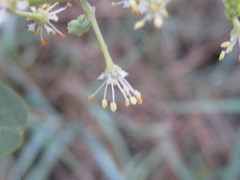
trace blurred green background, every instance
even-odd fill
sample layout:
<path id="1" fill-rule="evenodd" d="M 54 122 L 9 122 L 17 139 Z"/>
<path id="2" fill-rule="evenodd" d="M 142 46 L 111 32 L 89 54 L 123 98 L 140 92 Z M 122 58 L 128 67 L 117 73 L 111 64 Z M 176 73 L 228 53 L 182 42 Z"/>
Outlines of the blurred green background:
<path id="1" fill-rule="evenodd" d="M 27 25 L 24 19 L 10 16 L 0 30 L 0 79 L 18 92 L 27 103 L 30 113 L 25 139 L 20 149 L 13 154 L 0 159 L 0 180 L 155 180 L 240 180 L 240 127 L 239 123 L 240 105 L 240 65 L 238 61 L 238 47 L 226 57 L 224 61 L 219 62 L 218 57 L 221 50 L 220 43 L 228 39 L 232 26 L 230 21 L 224 16 L 224 7 L 222 1 L 216 0 L 186 0 L 172 1 L 168 7 L 170 17 L 165 21 L 163 29 L 156 29 L 149 23 L 142 30 L 133 31 L 133 24 L 141 18 L 131 14 L 130 10 L 119 7 L 111 7 L 111 2 L 107 0 L 92 0 L 91 4 L 96 6 L 96 15 L 114 61 L 130 74 L 127 78 L 132 85 L 142 93 L 143 99 L 143 104 L 125 108 L 121 93 L 117 94 L 118 111 L 114 113 L 101 107 L 102 93 L 98 94 L 95 101 L 89 102 L 87 98 L 102 82 L 95 80 L 104 69 L 104 60 L 92 29 L 80 39 L 69 35 L 64 39 L 52 36 L 47 37 L 47 45 L 43 47 L 38 42 L 39 38 L 27 31 Z M 83 10 L 74 3 L 73 7 L 60 14 L 60 19 L 57 27 L 66 33 L 67 22 L 81 14 Z"/>

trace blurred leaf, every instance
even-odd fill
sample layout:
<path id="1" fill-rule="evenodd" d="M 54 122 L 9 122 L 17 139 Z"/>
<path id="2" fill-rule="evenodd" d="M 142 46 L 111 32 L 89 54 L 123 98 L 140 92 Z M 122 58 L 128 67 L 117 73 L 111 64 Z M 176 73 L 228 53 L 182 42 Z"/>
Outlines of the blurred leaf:
<path id="1" fill-rule="evenodd" d="M 22 140 L 22 137 L 20 132 L 15 131 L 11 129 L 5 128 L 0 127 L 0 156 L 5 155 L 7 153 L 13 152 L 20 144 Z"/>
<path id="2" fill-rule="evenodd" d="M 50 117 L 45 117 L 43 118 L 47 121 L 41 122 L 40 120 L 35 123 L 31 123 L 27 124 L 33 126 L 31 130 L 32 134 L 31 133 L 31 137 L 28 142 L 26 142 L 20 154 L 19 153 L 19 158 L 15 160 L 15 164 L 11 171 L 10 175 L 10 179 L 13 180 L 18 180 L 22 179 L 27 170 L 34 164 L 34 162 L 41 151 L 46 145 L 53 136 L 59 127 L 59 123 L 56 121 L 51 121 Z"/>
<path id="3" fill-rule="evenodd" d="M 118 126 L 115 120 L 116 119 L 113 119 L 107 111 L 104 111 L 98 107 L 90 107 L 89 105 L 89 109 L 91 109 L 92 113 L 95 117 L 94 119 L 99 125 L 102 129 L 106 135 L 106 136 L 114 150 L 117 156 L 115 157 L 119 158 L 116 160 L 121 164 L 119 165 L 123 165 L 129 161 L 130 155 L 129 149 L 128 149 L 126 141 L 121 133 L 118 128 Z"/>
<path id="4" fill-rule="evenodd" d="M 240 136 L 240 130 L 239 128 L 237 135 L 236 134 L 236 139 L 234 145 L 228 164 L 226 166 L 225 170 L 222 172 L 224 173 L 222 179 L 225 180 L 236 180 L 240 178 L 239 168 L 240 166 L 240 140 L 239 142 Z"/>
<path id="5" fill-rule="evenodd" d="M 0 84 L 0 113 L 1 117 L 0 122 L 0 126 L 3 127 L 17 129 L 21 129 L 25 128 L 26 125 L 27 113 L 26 107 L 22 100 L 10 89 L 1 83 Z"/>
<path id="6" fill-rule="evenodd" d="M 48 179 L 49 174 L 50 174 L 52 169 L 56 163 L 62 156 L 64 152 L 68 149 L 69 144 L 75 136 L 74 133 L 75 133 L 71 127 L 64 127 L 64 129 L 55 134 L 51 141 L 47 144 L 43 153 L 41 157 L 28 174 L 25 179 L 28 180 L 39 180 Z"/>
<path id="7" fill-rule="evenodd" d="M 24 103 L 12 90 L 1 83 L 0 84 L 0 156 L 2 156 L 8 153 L 10 153 L 17 149 L 21 143 L 23 135 L 23 132 L 25 128 L 27 119 L 27 111 L 26 107 Z"/>
<path id="8" fill-rule="evenodd" d="M 148 177 L 153 171 L 164 159 L 164 157 L 162 149 L 161 144 L 160 144 L 156 147 L 144 157 L 144 155 L 139 153 L 135 157 L 130 160 L 126 169 L 125 170 L 126 179 L 133 180 L 143 180 L 148 179 Z"/>
<path id="9" fill-rule="evenodd" d="M 113 159 L 110 153 L 104 146 L 101 142 L 95 135 L 95 134 L 90 131 L 88 130 L 90 129 L 85 129 L 84 135 L 82 136 L 84 140 L 88 146 L 102 171 L 108 180 L 125 180 Z"/>

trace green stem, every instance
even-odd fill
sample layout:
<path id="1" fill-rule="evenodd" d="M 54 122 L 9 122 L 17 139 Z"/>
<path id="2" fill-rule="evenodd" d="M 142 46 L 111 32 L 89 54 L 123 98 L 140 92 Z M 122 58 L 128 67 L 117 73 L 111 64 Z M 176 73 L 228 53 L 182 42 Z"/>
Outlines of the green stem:
<path id="1" fill-rule="evenodd" d="M 29 12 L 25 12 L 14 10 L 16 9 L 9 8 L 7 11 L 15 15 L 19 16 L 26 17 L 34 19 L 41 19 L 42 17 L 38 14 Z"/>
<path id="2" fill-rule="evenodd" d="M 106 67 L 107 69 L 111 69 L 114 65 L 114 64 L 110 55 L 106 44 L 104 40 L 101 32 L 98 25 L 95 15 L 95 9 L 89 4 L 87 0 L 79 0 L 80 4 L 81 4 L 84 11 L 87 16 L 90 20 L 92 25 L 97 38 L 103 54 L 106 62 Z"/>
<path id="3" fill-rule="evenodd" d="M 235 18 L 233 18 L 232 21 L 234 29 L 239 30 L 240 32 L 240 23 L 237 17 Z"/>
<path id="4" fill-rule="evenodd" d="M 29 0 L 29 2 L 30 6 L 34 6 L 39 5 L 46 3 L 53 4 L 51 3 L 62 2 L 66 2 L 75 1 L 73 0 Z"/>

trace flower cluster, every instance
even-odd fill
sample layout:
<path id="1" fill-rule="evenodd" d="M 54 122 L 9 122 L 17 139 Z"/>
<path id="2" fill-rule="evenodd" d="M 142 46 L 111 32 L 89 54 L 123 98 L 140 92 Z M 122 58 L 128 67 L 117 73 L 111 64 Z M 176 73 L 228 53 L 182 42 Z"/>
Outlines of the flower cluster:
<path id="1" fill-rule="evenodd" d="M 221 44 L 221 47 L 225 49 L 226 50 L 222 50 L 219 57 L 219 60 L 223 60 L 224 59 L 226 54 L 228 54 L 232 52 L 233 48 L 238 41 L 240 45 L 240 23 L 237 18 L 234 18 L 233 21 L 233 27 L 234 27 L 230 34 L 230 41 L 226 41 Z M 240 57 L 239 55 L 239 59 L 240 61 Z"/>
<path id="2" fill-rule="evenodd" d="M 240 1 L 238 0 L 224 0 L 223 3 L 224 1 L 225 9 L 225 13 L 228 18 L 231 19 L 236 18 L 234 17 L 239 17 L 240 15 Z"/>
<path id="3" fill-rule="evenodd" d="M 131 8 L 133 13 L 134 13 L 138 15 L 142 15 L 144 16 L 141 20 L 136 22 L 134 28 L 137 29 L 142 28 L 148 20 L 149 21 L 153 21 L 154 25 L 158 28 L 162 27 L 163 23 L 163 18 L 167 18 L 168 17 L 168 13 L 166 9 L 166 7 L 167 3 L 171 0 L 122 0 L 120 1 L 115 3 L 113 2 L 112 4 L 113 6 L 122 4 L 124 8 Z"/>
<path id="4" fill-rule="evenodd" d="M 142 104 L 142 100 L 141 93 L 133 88 L 125 78 L 128 74 L 128 73 L 123 70 L 118 66 L 114 64 L 111 70 L 106 69 L 104 73 L 101 74 L 98 78 L 98 80 L 104 80 L 100 87 L 96 90 L 96 92 L 89 96 L 89 100 L 93 100 L 96 94 L 104 87 L 105 87 L 104 94 L 102 101 L 102 107 L 104 108 L 108 107 L 107 94 L 108 89 L 110 85 L 110 87 L 112 94 L 112 101 L 110 104 L 110 108 L 113 112 L 117 110 L 117 105 L 115 101 L 115 88 L 113 87 L 117 87 L 120 91 L 125 99 L 125 106 L 128 107 L 131 105 Z"/>
<path id="5" fill-rule="evenodd" d="M 98 78 L 98 80 L 103 80 L 103 82 L 96 92 L 89 96 L 89 100 L 93 100 L 96 94 L 104 87 L 104 95 L 102 101 L 102 107 L 106 108 L 110 105 L 110 108 L 113 112 L 117 110 L 117 105 L 115 99 L 115 89 L 118 88 L 122 94 L 125 100 L 125 106 L 127 107 L 131 105 L 142 104 L 142 97 L 140 92 L 134 89 L 126 79 L 128 73 L 123 70 L 118 66 L 113 63 L 99 29 L 97 23 L 90 23 L 96 21 L 95 16 L 90 13 L 94 13 L 94 9 L 89 5 L 87 1 L 82 1 L 84 11 L 86 13 L 70 23 L 69 24 L 68 29 L 70 33 L 80 36 L 89 29 L 92 24 L 97 36 L 104 55 L 104 56 L 109 59 L 105 59 L 107 67 L 105 71 Z M 4 18 L 7 12 L 20 16 L 25 17 L 28 24 L 28 31 L 32 31 L 36 35 L 40 35 L 40 41 L 41 45 L 46 45 L 46 42 L 44 38 L 44 33 L 54 35 L 58 34 L 62 38 L 66 37 L 63 33 L 54 26 L 53 22 L 57 22 L 59 18 L 58 18 L 57 14 L 72 6 L 71 3 L 68 3 L 63 7 L 57 9 L 56 6 L 60 3 L 48 4 L 44 4 L 38 8 L 34 6 L 30 8 L 32 12 L 28 12 L 22 11 L 22 2 L 25 2 L 24 9 L 30 6 L 29 5 L 28 0 L 0 0 L 0 23 Z M 146 16 L 141 20 L 144 24 L 146 20 L 154 20 L 155 24 L 158 28 L 159 24 L 157 21 L 162 20 L 163 11 L 159 9 L 164 8 L 165 10 L 165 5 L 161 5 L 157 3 L 153 3 L 154 0 L 149 1 L 147 0 L 125 0 L 115 4 L 119 4 L 123 3 L 124 7 L 131 7 L 133 12 L 136 14 L 143 14 Z M 107 95 L 109 88 L 111 92 L 111 98 L 110 104 L 108 104 Z M 91 21 L 87 18 L 92 18 L 92 21 Z M 151 6 L 150 10 L 147 10 L 150 8 L 147 6 Z M 162 2 L 164 0 L 158 0 Z"/>
<path id="6" fill-rule="evenodd" d="M 46 42 L 43 37 L 43 30 L 47 30 L 45 31 L 49 34 L 55 35 L 58 33 L 62 39 L 63 38 L 66 36 L 52 24 L 51 21 L 57 22 L 58 21 L 58 17 L 57 14 L 63 11 L 67 8 L 72 6 L 71 3 L 67 3 L 66 6 L 63 7 L 54 11 L 51 10 L 58 5 L 58 3 L 54 3 L 53 5 L 44 4 L 41 8 L 31 7 L 32 12 L 36 15 L 36 16 L 37 17 L 32 19 L 28 18 L 25 20 L 30 23 L 28 26 L 28 30 L 31 31 L 33 31 L 36 35 L 40 34 L 40 41 L 41 45 L 46 45 Z"/>

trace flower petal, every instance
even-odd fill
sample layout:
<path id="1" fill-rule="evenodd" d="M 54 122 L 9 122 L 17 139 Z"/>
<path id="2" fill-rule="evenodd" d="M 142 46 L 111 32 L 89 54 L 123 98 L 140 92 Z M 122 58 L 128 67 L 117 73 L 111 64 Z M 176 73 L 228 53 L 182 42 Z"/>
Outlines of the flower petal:
<path id="1" fill-rule="evenodd" d="M 28 24 L 28 31 L 34 31 L 36 26 L 36 23 L 31 23 L 33 24 Z"/>
<path id="2" fill-rule="evenodd" d="M 102 72 L 97 79 L 97 80 L 101 80 L 105 78 L 105 73 Z"/>

